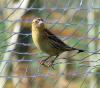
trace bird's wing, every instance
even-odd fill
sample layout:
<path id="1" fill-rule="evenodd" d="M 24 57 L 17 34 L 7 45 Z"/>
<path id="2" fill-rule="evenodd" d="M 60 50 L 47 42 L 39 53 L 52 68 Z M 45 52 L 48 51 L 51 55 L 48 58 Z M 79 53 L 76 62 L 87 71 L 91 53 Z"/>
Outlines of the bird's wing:
<path id="1" fill-rule="evenodd" d="M 69 51 L 73 49 L 73 48 L 70 47 L 63 42 L 57 37 L 48 30 L 46 28 L 45 31 L 44 31 L 47 36 L 45 37 L 49 38 L 47 39 L 51 41 L 49 42 L 54 46 L 52 47 L 57 48 L 64 51 L 68 50 Z"/>

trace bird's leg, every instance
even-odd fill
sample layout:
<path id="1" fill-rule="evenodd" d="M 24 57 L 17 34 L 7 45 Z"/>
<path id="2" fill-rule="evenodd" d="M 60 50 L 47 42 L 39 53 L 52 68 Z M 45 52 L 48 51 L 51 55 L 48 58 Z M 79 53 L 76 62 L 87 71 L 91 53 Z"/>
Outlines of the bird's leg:
<path id="1" fill-rule="evenodd" d="M 45 63 L 51 56 L 50 56 L 45 59 L 40 61 L 40 64 L 46 66 Z"/>
<path id="2" fill-rule="evenodd" d="M 59 55 L 55 55 L 57 56 L 48 64 L 48 67 L 52 67 L 53 69 L 53 64 L 55 60 L 56 60 Z"/>

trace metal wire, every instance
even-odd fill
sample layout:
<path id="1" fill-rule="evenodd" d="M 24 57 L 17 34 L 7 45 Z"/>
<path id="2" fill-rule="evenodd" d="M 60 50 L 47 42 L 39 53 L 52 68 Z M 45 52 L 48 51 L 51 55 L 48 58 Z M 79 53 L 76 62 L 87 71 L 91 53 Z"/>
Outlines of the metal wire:
<path id="1" fill-rule="evenodd" d="M 22 55 L 26 55 L 35 56 L 35 59 L 38 54 L 36 53 L 31 52 L 31 53 L 27 51 L 25 52 L 18 52 L 15 50 L 3 50 L 3 49 L 8 47 L 9 46 L 15 45 L 28 46 L 32 48 L 34 46 L 30 43 L 26 44 L 27 43 L 20 43 L 16 42 L 9 44 L 7 44 L 8 40 L 15 35 L 23 35 L 27 36 L 24 38 L 31 36 L 31 33 L 26 33 L 14 32 L 10 31 L 11 27 L 16 23 L 23 23 L 21 22 L 30 23 L 31 25 L 32 19 L 26 20 L 19 19 L 15 20 L 11 20 L 7 18 L 9 18 L 14 14 L 16 14 L 16 11 L 21 10 L 25 10 L 26 12 L 30 11 L 34 11 L 36 10 L 40 12 L 38 13 L 45 14 L 44 11 L 47 11 L 48 14 L 44 17 L 40 16 L 45 19 L 46 24 L 50 25 L 52 25 L 48 28 L 52 30 L 57 27 L 56 26 L 56 25 L 63 25 L 63 27 L 61 26 L 60 29 L 61 29 L 60 33 L 63 33 L 66 29 L 67 27 L 72 28 L 70 27 L 74 27 L 74 31 L 72 32 L 70 36 L 64 36 L 64 41 L 70 42 L 73 38 L 73 34 L 74 36 L 76 33 L 81 31 L 80 28 L 81 26 L 85 26 L 90 27 L 84 34 L 83 32 L 83 36 L 75 37 L 74 38 L 78 40 L 79 41 L 74 43 L 70 46 L 76 47 L 82 42 L 84 42 L 84 40 L 89 41 L 85 44 L 86 46 L 84 47 L 88 47 L 91 42 L 95 42 L 96 41 L 100 42 L 100 38 L 98 37 L 100 34 L 100 32 L 97 33 L 95 37 L 94 35 L 92 38 L 89 36 L 88 35 L 89 32 L 91 32 L 92 28 L 98 26 L 96 25 L 100 25 L 99 21 L 95 20 L 94 19 L 94 23 L 92 24 L 87 23 L 86 18 L 81 18 L 80 22 L 74 22 L 76 14 L 81 11 L 86 11 L 88 14 L 89 9 L 96 10 L 100 11 L 100 6 L 96 7 L 93 2 L 95 2 L 92 0 L 92 4 L 88 9 L 88 5 L 87 7 L 83 7 L 84 0 L 79 0 L 79 5 L 74 7 L 69 5 L 73 4 L 71 0 L 66 0 L 64 5 L 62 7 L 62 5 L 60 6 L 59 4 L 62 4 L 59 0 L 55 1 L 56 5 L 54 6 L 49 7 L 47 3 L 53 2 L 52 1 L 52 0 L 42 3 L 44 4 L 40 7 L 34 7 L 38 0 L 35 0 L 30 7 L 24 8 L 22 8 L 20 7 L 25 0 L 22 0 L 18 7 L 10 7 L 9 5 L 11 1 L 12 0 L 9 0 L 9 1 L 5 7 L 5 4 L 2 8 L 2 12 L 4 10 L 12 10 L 14 11 L 7 16 L 7 17 L 0 20 L 0 26 L 3 23 L 10 23 L 9 27 L 0 30 L 0 35 L 1 37 L 3 33 L 4 34 L 8 36 L 4 39 L 3 37 L 2 42 L 0 39 L 0 57 L 2 57 L 5 53 L 9 53 L 10 52 L 15 55 L 16 54 Z M 79 56 L 80 60 L 72 60 L 74 61 L 72 62 L 66 62 L 68 61 L 62 62 L 60 62 L 54 63 L 54 66 L 56 66 L 60 64 L 76 64 L 74 63 L 73 62 L 77 62 L 79 65 L 80 70 L 83 67 L 90 69 L 90 71 L 81 73 L 77 73 L 84 76 L 83 80 L 80 86 L 80 88 L 84 87 L 82 86 L 84 85 L 88 88 L 86 80 L 87 80 L 88 76 L 88 75 L 93 74 L 92 70 L 97 68 L 99 67 L 100 69 L 100 65 L 96 65 L 92 66 L 84 64 L 85 63 L 93 63 L 100 62 L 100 59 L 98 59 L 94 61 L 90 60 L 86 60 L 86 59 L 92 57 L 90 56 L 95 56 L 96 54 L 100 54 L 100 49 L 99 49 L 92 51 L 88 51 L 88 49 L 87 49 L 84 56 L 80 56 L 82 55 L 80 53 Z M 20 78 L 20 81 L 23 78 L 33 78 L 44 77 L 59 76 L 59 77 L 63 75 L 59 74 L 37 74 L 39 73 L 31 75 L 33 76 L 28 76 L 26 75 L 28 68 L 27 66 L 25 74 L 22 76 L 15 76 L 11 75 L 11 76 L 8 75 L 4 76 L 0 75 L 1 78 L 7 78 L 7 80 L 14 78 Z M 33 64 L 40 61 L 36 59 L 35 60 L 27 58 L 28 59 L 14 60 L 6 60 L 0 59 L 0 63 L 7 62 L 7 64 L 11 63 L 22 62 L 31 62 L 29 63 Z M 61 21 L 63 17 L 67 15 L 69 10 L 75 10 L 75 12 L 72 17 L 68 19 L 63 22 Z M 55 19 L 52 19 L 53 15 L 54 12 L 60 13 L 62 15 L 59 18 Z M 75 58 L 79 55 L 76 53 L 75 54 L 69 57 L 65 58 L 58 58 L 58 60 L 61 59 Z M 72 77 L 69 82 L 66 88 L 70 88 L 68 87 L 70 86 L 72 81 L 73 81 L 74 77 Z M 98 73 L 97 71 L 96 74 L 100 75 L 99 71 Z M 17 88 L 19 81 L 16 85 Z M 52 20 L 53 21 L 50 21 L 50 17 Z M 46 56 L 44 55 L 42 58 L 43 58 Z M 47 0 L 42 0 L 45 1 Z M 99 58 L 98 56 L 97 58 Z M 40 58 L 41 60 L 41 57 Z"/>

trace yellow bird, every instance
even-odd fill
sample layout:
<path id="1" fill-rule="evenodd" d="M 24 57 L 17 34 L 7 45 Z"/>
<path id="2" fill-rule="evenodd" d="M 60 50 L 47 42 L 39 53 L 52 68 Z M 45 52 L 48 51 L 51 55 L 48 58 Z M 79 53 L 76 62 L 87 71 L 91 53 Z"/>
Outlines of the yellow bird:
<path id="1" fill-rule="evenodd" d="M 60 54 L 64 52 L 65 51 L 69 51 L 78 50 L 78 53 L 83 52 L 85 51 L 83 50 L 74 48 L 69 46 L 62 41 L 52 33 L 45 27 L 45 23 L 43 19 L 39 18 L 34 18 L 32 22 L 32 38 L 35 45 L 38 49 L 48 54 L 49 56 L 49 57 L 41 61 L 41 64 L 44 65 L 45 65 L 45 63 L 50 57 L 55 56 L 57 56 L 51 61 L 52 62 L 48 64 L 48 67 L 52 66 L 54 62 L 59 55 Z"/>

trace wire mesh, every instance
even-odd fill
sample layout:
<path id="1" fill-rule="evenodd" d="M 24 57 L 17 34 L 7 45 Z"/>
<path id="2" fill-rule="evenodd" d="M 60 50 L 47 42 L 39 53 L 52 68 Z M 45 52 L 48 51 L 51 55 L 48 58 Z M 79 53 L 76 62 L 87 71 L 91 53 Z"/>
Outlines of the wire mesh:
<path id="1" fill-rule="evenodd" d="M 4 3 L 1 5 L 0 14 L 0 74 L 0 80 L 2 87 L 0 88 L 22 88 L 20 87 L 29 88 L 90 88 L 98 88 L 100 76 L 100 60 L 99 56 L 100 52 L 100 44 L 100 36 L 99 38 L 100 32 L 100 28 L 99 24 L 100 20 L 98 19 L 100 14 L 100 4 L 99 6 L 100 1 L 98 0 L 74 0 L 76 1 L 70 0 L 9 0 L 4 2 L 0 1 L 0 2 Z M 31 37 L 31 23 L 34 18 L 35 17 L 40 17 L 44 19 L 46 23 L 47 28 L 51 31 L 66 43 L 72 47 L 73 47 L 87 51 L 83 53 L 71 52 L 66 52 L 59 57 L 58 58 L 55 62 L 54 65 L 55 71 L 51 68 L 44 68 L 46 67 L 40 65 L 39 62 L 40 60 L 44 59 L 49 56 L 48 55 L 36 49 Z M 26 8 L 25 6 L 24 2 L 27 2 Z"/>

